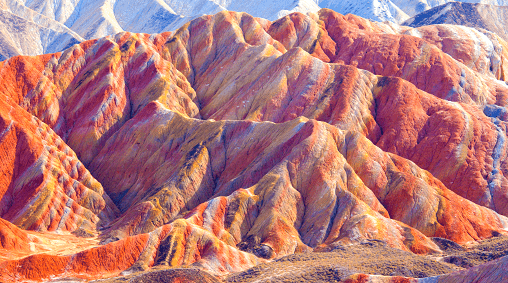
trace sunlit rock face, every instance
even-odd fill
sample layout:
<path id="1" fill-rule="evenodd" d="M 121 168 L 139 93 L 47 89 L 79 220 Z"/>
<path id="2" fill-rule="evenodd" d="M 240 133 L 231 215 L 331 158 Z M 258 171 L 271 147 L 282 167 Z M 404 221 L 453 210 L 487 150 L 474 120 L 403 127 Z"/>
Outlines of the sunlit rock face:
<path id="1" fill-rule="evenodd" d="M 490 43 L 507 44 L 498 37 L 452 26 L 429 26 L 415 29 L 371 22 L 356 16 L 345 16 L 326 9 L 310 15 L 295 13 L 274 22 L 253 17 L 245 13 L 223 12 L 191 21 L 175 32 L 150 35 L 125 32 L 72 46 L 63 52 L 33 57 L 16 57 L 0 63 L 0 143 L 2 156 L 0 186 L 1 243 L 4 251 L 32 243 L 30 248 L 0 263 L 2 281 L 41 280 L 57 277 L 100 278 L 146 270 L 153 266 L 194 266 L 218 275 L 241 271 L 268 260 L 295 253 L 329 250 L 340 245 L 356 244 L 369 239 L 383 240 L 391 247 L 419 254 L 440 253 L 440 249 L 429 237 L 442 237 L 462 244 L 506 233 L 508 222 L 508 188 L 506 184 L 506 124 L 504 68 L 505 52 Z M 66 252 L 40 253 L 48 232 L 58 233 L 90 234 L 90 243 Z M 461 41 L 462 34 L 478 36 Z"/>
<path id="2" fill-rule="evenodd" d="M 2 186 L 0 208 L 1 218 L 7 220 L 23 229 L 41 231 L 73 231 L 79 228 L 95 230 L 99 224 L 113 220 L 119 211 L 103 190 L 102 186 L 90 173 L 77 157 L 73 150 L 47 125 L 25 111 L 17 105 L 8 102 L 9 99 L 1 98 L 0 103 L 1 109 L 0 116 L 2 159 L 1 169 L 2 175 L 1 181 Z"/>

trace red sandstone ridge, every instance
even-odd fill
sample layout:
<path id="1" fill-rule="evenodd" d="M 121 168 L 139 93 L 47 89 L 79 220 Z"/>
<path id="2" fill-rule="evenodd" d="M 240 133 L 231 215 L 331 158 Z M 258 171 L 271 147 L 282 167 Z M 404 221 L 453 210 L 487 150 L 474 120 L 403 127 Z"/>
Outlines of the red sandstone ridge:
<path id="1" fill-rule="evenodd" d="M 457 56 L 462 53 L 453 51 L 442 45 L 434 45 L 435 41 L 428 41 L 424 38 L 403 34 L 408 28 L 399 28 L 400 32 L 389 26 L 374 23 L 353 15 L 344 16 L 330 10 L 322 9 L 319 13 L 319 18 L 312 18 L 296 13 L 287 16 L 275 22 L 269 27 L 268 32 L 274 38 L 284 43 L 286 49 L 300 47 L 323 61 L 352 65 L 379 75 L 400 77 L 411 82 L 421 89 L 444 99 L 469 103 L 483 104 L 496 102 L 505 105 L 506 101 L 499 96 L 505 97 L 507 93 L 507 86 L 491 78 L 505 79 L 505 75 L 502 66 L 505 61 L 493 63 L 490 71 L 483 74 L 485 68 L 480 65 L 472 64 L 466 59 Z M 466 48 L 476 48 L 483 43 L 471 37 L 471 41 L 459 41 L 454 50 Z M 505 46 L 506 42 L 496 36 L 492 41 L 495 46 Z M 480 37 L 477 33 L 470 32 L 468 36 Z M 502 53 L 497 55 L 498 51 L 492 51 L 496 56 L 506 56 Z M 485 52 L 482 56 L 490 56 L 489 52 Z"/>
<path id="2" fill-rule="evenodd" d="M 506 41 L 500 38 L 497 34 L 464 26 L 454 25 L 431 25 L 405 30 L 403 34 L 407 34 L 419 37 L 436 46 L 444 52 L 451 56 L 459 62 L 471 69 L 482 74 L 493 76 L 499 80 L 506 81 L 507 75 L 507 65 L 508 53 Z"/>
<path id="3" fill-rule="evenodd" d="M 16 105 L 8 102 L 11 99 L 2 97 L 0 101 L 0 148 L 2 160 L 0 167 L 2 174 L 0 192 L 0 216 L 21 228 L 40 231 L 73 231 L 79 228 L 94 230 L 100 222 L 106 223 L 116 217 L 117 209 L 105 193 L 100 183 L 96 181 L 68 146 L 45 124 Z"/>
<path id="4" fill-rule="evenodd" d="M 27 242 L 29 242 L 28 238 L 27 233 L 17 227 L 11 223 L 7 221 L 0 218 L 0 248 L 10 251 L 11 250 L 19 250 L 23 251 L 29 249 Z"/>
<path id="5" fill-rule="evenodd" d="M 224 12 L 196 19 L 175 32 L 156 35 L 125 33 L 75 45 L 63 52 L 35 57 L 16 57 L 0 63 L 0 234 L 2 256 L 15 249 L 18 254 L 0 260 L 1 281 L 32 280 L 39 281 L 57 277 L 100 278 L 146 270 L 154 266 L 193 266 L 221 275 L 244 270 L 260 263 L 294 253 L 320 251 L 369 240 L 383 240 L 391 247 L 422 255 L 442 252 L 429 237 L 442 237 L 462 244 L 508 232 L 507 144 L 506 84 L 496 79 L 504 79 L 504 53 L 496 50 L 488 60 L 482 54 L 489 52 L 485 41 L 460 41 L 459 35 L 470 31 L 449 27 L 407 28 L 376 24 L 354 16 L 344 16 L 325 9 L 317 15 L 293 14 L 273 23 L 244 13 Z M 52 234 L 47 231 L 74 238 L 76 248 L 66 251 L 46 250 Z M 67 233 L 91 235 L 88 242 Z M 354 275 L 349 280 L 368 280 L 368 275 Z M 480 50 L 469 58 L 467 50 Z"/>
<path id="6" fill-rule="evenodd" d="M 115 276 L 121 273 L 126 274 L 146 269 L 154 265 L 161 265 L 178 266 L 182 265 L 198 267 L 211 271 L 216 274 L 225 274 L 246 269 L 264 261 L 251 254 L 241 251 L 219 240 L 211 233 L 185 221 L 175 221 L 174 223 L 166 225 L 150 233 L 127 238 L 104 245 L 88 249 L 72 254 L 60 255 L 36 254 L 17 260 L 11 260 L 0 262 L 1 273 L 0 278 L 1 282 L 46 281 L 52 278 L 70 277 L 84 279 L 92 279 Z"/>
<path id="7" fill-rule="evenodd" d="M 488 44 L 483 37 L 463 43 L 449 34 L 470 34 L 465 28 L 459 33 L 452 27 L 434 27 L 442 38 L 421 28 L 413 32 L 424 34 L 424 40 L 405 34 L 397 34 L 389 27 L 352 16 L 345 16 L 323 9 L 319 19 L 295 14 L 273 23 L 251 17 L 247 14 L 225 12 L 195 20 L 175 33 L 152 36 L 124 33 L 112 38 L 82 43 L 60 54 L 31 57 L 17 57 L 3 63 L 1 88 L 20 105 L 53 128 L 73 149 L 87 166 L 109 137 L 149 101 L 156 100 L 189 117 L 221 119 L 249 119 L 281 122 L 303 116 L 324 121 L 343 129 L 354 129 L 360 131 L 385 150 L 415 161 L 419 166 L 434 173 L 446 186 L 462 196 L 507 215 L 506 188 L 503 184 L 506 150 L 499 133 L 504 133 L 504 114 L 494 106 L 485 106 L 485 116 L 477 111 L 471 117 L 484 117 L 473 124 L 477 137 L 482 130 L 480 143 L 463 143 L 466 132 L 458 133 L 457 125 L 468 120 L 449 112 L 445 115 L 457 120 L 429 134 L 436 135 L 443 131 L 450 136 L 457 136 L 450 145 L 441 140 L 438 150 L 421 152 L 421 148 L 435 145 L 436 137 L 427 135 L 427 130 L 443 112 L 430 111 L 426 106 L 415 114 L 422 115 L 414 124 L 404 124 L 407 116 L 395 117 L 397 128 L 383 129 L 378 123 L 387 120 L 376 115 L 378 77 L 350 66 L 343 67 L 313 59 L 305 50 L 324 61 L 339 62 L 310 51 L 313 44 L 340 56 L 352 55 L 349 45 L 340 47 L 328 29 L 352 37 L 361 50 L 353 54 L 377 54 L 372 60 L 387 57 L 381 64 L 385 66 L 401 61 L 407 70 L 416 70 L 424 80 L 415 84 L 465 90 L 468 82 L 478 82 L 473 92 L 481 92 L 482 99 L 463 100 L 469 102 L 486 103 L 494 96 L 499 105 L 504 105 L 504 86 L 493 78 L 503 69 L 504 53 L 494 53 L 485 61 Z M 426 46 L 445 61 L 423 64 L 421 68 L 414 64 L 430 58 L 422 56 L 419 45 Z M 411 56 L 385 56 L 382 50 L 395 50 L 392 45 L 400 41 L 406 45 L 400 46 L 402 55 L 410 51 Z M 451 85 L 432 82 L 428 76 L 443 73 L 450 76 Z M 406 71 L 377 71 L 367 66 L 357 65 L 375 72 L 412 79 L 404 75 Z M 419 127 L 404 136 L 393 136 L 401 127 Z M 465 72 L 456 77 L 448 70 L 459 68 Z M 467 50 L 479 51 L 469 58 L 464 58 Z M 414 86 L 408 86 L 412 93 L 422 93 Z M 447 110 L 457 114 L 456 107 L 446 106 Z M 442 97 L 443 91 L 436 89 L 431 92 Z M 389 106 L 407 108 L 398 102 Z M 458 179 L 456 172 L 464 172 L 463 177 Z M 23 83 L 14 77 L 24 77 Z M 401 95 L 406 87 L 396 91 Z M 468 78 L 469 73 L 479 80 Z M 398 113 L 388 110 L 389 116 Z M 387 144 L 387 138 L 396 140 Z M 374 37 L 380 40 L 367 41 Z M 386 138 L 381 139 L 382 131 Z"/>
<path id="8" fill-rule="evenodd" d="M 33 57 L 15 57 L 2 63 L 0 87 L 3 93 L 49 126 L 69 144 L 86 165 L 110 135 L 145 105 L 152 100 L 159 100 L 170 108 L 190 116 L 196 116 L 198 111 L 193 101 L 194 91 L 180 73 L 168 62 L 162 59 L 158 51 L 157 42 L 163 42 L 168 34 L 162 34 L 150 39 L 147 35 L 122 33 L 117 35 L 114 39 L 106 38 L 95 41 L 88 41 L 70 48 L 62 53 Z"/>
<path id="9" fill-rule="evenodd" d="M 383 216 L 402 221 L 429 236 L 437 236 L 465 242 L 491 236 L 493 230 L 502 229 L 506 219 L 489 210 L 464 200 L 448 190 L 436 179 L 412 163 L 397 156 L 384 153 L 364 137 L 354 132 L 341 131 L 327 124 L 301 118 L 280 124 L 244 122 L 206 122 L 185 118 L 160 106 L 153 102 L 126 124 L 114 135 L 90 165 L 91 169 L 126 215 L 114 227 L 114 234 L 124 230 L 128 235 L 150 231 L 163 223 L 170 221 L 182 213 L 215 196 L 227 196 L 238 190 L 248 189 L 245 204 L 233 204 L 245 209 L 227 223 L 218 224 L 233 233 L 231 240 L 235 245 L 250 234 L 265 240 L 278 256 L 323 244 L 330 244 L 339 239 L 354 239 L 341 234 L 350 216 L 338 217 L 343 209 L 373 214 L 378 226 L 385 227 Z M 227 203 L 220 209 L 216 203 L 213 209 L 228 210 Z M 245 219 L 251 213 L 257 214 L 259 218 Z M 393 228 L 379 228 L 380 235 Z M 394 242 L 394 246 L 404 248 L 402 244 Z M 407 247 L 417 252 L 420 247 Z M 346 209 L 346 203 L 354 206 Z M 362 235 L 361 228 L 356 237 Z M 407 204 L 400 207 L 400 201 Z M 235 225 L 234 220 L 241 221 Z"/>
<path id="10" fill-rule="evenodd" d="M 432 172 L 450 188 L 462 196 L 506 215 L 507 209 L 503 180 L 505 148 L 503 140 L 505 114 L 496 106 L 486 106 L 483 114 L 474 107 L 454 105 L 435 99 L 420 110 L 414 111 L 399 99 L 393 99 L 384 115 L 404 114 L 410 111 L 419 118 L 413 121 L 412 116 L 382 117 L 377 113 L 384 102 L 377 97 L 377 79 L 370 74 L 350 67 L 344 68 L 312 59 L 305 50 L 324 61 L 329 60 L 309 49 L 319 43 L 343 57 L 366 53 L 373 55 L 364 59 L 369 63 L 384 59 L 380 63 L 385 66 L 401 61 L 404 69 L 379 72 L 369 66 L 357 65 L 380 74 L 400 76 L 414 82 L 417 86 L 397 87 L 382 87 L 388 91 L 380 94 L 407 96 L 407 91 L 419 101 L 422 92 L 416 88 L 423 85 L 435 95 L 442 97 L 453 89 L 467 89 L 468 82 L 478 82 L 473 92 L 465 91 L 468 96 L 481 92 L 476 98 L 462 101 L 481 104 L 488 102 L 487 97 L 494 97 L 499 105 L 504 105 L 506 85 L 493 78 L 502 68 L 503 60 L 497 60 L 494 56 L 505 57 L 504 53 L 495 55 L 486 61 L 479 60 L 488 54 L 486 38 L 474 33 L 480 39 L 467 41 L 460 46 L 457 38 L 452 38 L 444 32 L 442 42 L 449 42 L 448 46 L 439 45 L 437 39 L 429 41 L 404 34 L 389 34 L 386 26 L 379 26 L 355 16 L 344 16 L 323 9 L 319 21 L 296 13 L 272 24 L 256 21 L 244 14 L 219 14 L 194 21 L 187 27 L 180 29 L 166 45 L 175 65 L 193 82 L 203 117 L 217 119 L 249 119 L 279 122 L 295 118 L 300 115 L 325 121 L 341 128 L 359 130 L 384 149 L 415 161 L 420 166 Z M 348 45 L 340 47 L 331 39 L 321 21 L 327 22 L 334 33 L 342 32 L 341 36 L 354 39 L 352 45 L 362 49 L 357 51 Z M 455 120 L 428 133 L 428 129 L 436 126 L 443 115 Z M 465 142 L 466 132 L 474 130 L 480 142 Z M 442 59 L 440 63 L 422 53 L 423 46 Z M 449 137 L 456 136 L 449 145 L 444 139 L 435 144 L 442 130 Z M 281 47 L 266 34 L 264 30 L 284 45 L 289 51 L 280 56 Z M 379 121 L 393 121 L 397 128 L 385 129 L 387 125 L 380 126 Z M 460 132 L 460 124 L 468 123 L 469 117 L 474 120 L 468 130 Z M 397 50 L 397 45 L 401 55 L 385 56 L 382 50 Z M 466 51 L 480 49 L 469 59 L 461 57 Z M 402 127 L 411 134 L 405 136 L 395 135 Z M 413 81 L 407 73 L 418 74 L 419 81 Z M 429 106 L 438 103 L 444 112 Z M 468 114 L 456 115 L 462 107 Z M 437 149 L 422 151 L 430 145 Z M 394 143 L 405 146 L 397 150 Z M 457 178 L 457 172 L 470 172 L 461 174 L 461 178 Z M 380 141 L 381 131 L 386 137 Z M 450 34 L 456 28 L 448 27 Z M 204 38 L 198 30 L 209 36 Z M 436 77 L 444 83 L 433 81 Z M 387 141 L 395 138 L 390 146 Z M 215 54 L 223 54 L 217 60 Z M 345 63 L 354 64 L 342 58 Z M 459 70 L 453 75 L 452 69 Z M 456 56 L 457 61 L 448 55 Z M 402 110 L 392 111 L 394 107 Z M 259 45 L 265 41 L 268 45 Z M 192 46 L 188 51 L 185 46 Z"/>

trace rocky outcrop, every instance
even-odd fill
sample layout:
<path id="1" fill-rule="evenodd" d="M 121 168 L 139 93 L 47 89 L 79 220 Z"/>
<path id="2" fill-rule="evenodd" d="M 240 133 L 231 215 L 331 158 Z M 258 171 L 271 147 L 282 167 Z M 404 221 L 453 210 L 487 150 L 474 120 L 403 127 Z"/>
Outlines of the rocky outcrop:
<path id="1" fill-rule="evenodd" d="M 504 151 L 503 134 L 502 108 L 488 104 L 487 97 L 495 96 L 496 103 L 503 105 L 506 86 L 492 77 L 496 72 L 485 71 L 486 62 L 479 62 L 473 58 L 466 62 L 471 68 L 465 66 L 442 51 L 457 55 L 448 47 L 431 45 L 428 41 L 407 35 L 394 35 L 367 21 L 353 16 L 345 17 L 324 9 L 320 14 L 327 28 L 341 35 L 344 45 L 337 49 L 337 39 L 332 40 L 325 29 L 310 17 L 295 13 L 272 24 L 254 21 L 243 15 L 240 19 L 220 13 L 213 18 L 196 20 L 188 27 L 180 29 L 166 45 L 174 65 L 187 77 L 196 90 L 202 117 L 217 119 L 247 119 L 283 122 L 300 115 L 324 121 L 343 129 L 354 129 L 361 132 L 383 149 L 415 161 L 419 166 L 430 171 L 457 193 L 477 203 L 493 208 L 505 214 L 506 206 L 501 187 L 502 172 L 503 162 Z M 460 133 L 456 123 L 467 124 L 470 130 L 476 129 L 475 137 L 483 136 L 480 144 L 468 143 L 463 147 L 454 146 L 444 141 L 436 149 L 436 142 L 441 133 L 456 132 L 458 141 L 464 142 L 465 132 Z M 377 59 L 385 68 L 377 73 L 416 80 L 414 86 L 399 79 L 385 85 L 390 79 L 380 80 L 367 72 L 353 68 L 321 63 L 328 61 L 354 64 L 361 68 L 372 69 Z M 465 95 L 458 100 L 468 103 L 460 105 L 433 98 L 420 91 L 417 86 L 432 90 L 434 95 L 454 100 L 454 96 L 448 96 L 451 90 L 462 88 Z M 432 133 L 422 126 L 435 127 L 444 112 L 455 121 Z M 436 56 L 445 60 L 440 64 L 422 53 L 411 42 L 429 47 Z M 389 46 L 399 40 L 410 45 L 400 46 L 400 55 L 384 56 L 382 50 L 397 50 Z M 257 49 L 234 41 L 240 30 L 247 35 L 244 39 L 250 45 L 268 43 Z M 209 37 L 192 36 L 191 30 L 197 28 L 210 30 Z M 478 85 L 473 86 L 475 79 L 461 73 L 453 76 L 450 70 L 458 68 L 478 79 Z M 366 65 L 359 64 L 354 57 L 366 53 L 373 54 L 363 58 Z M 457 170 L 470 171 L 456 184 Z M 184 46 L 198 46 L 208 51 L 188 50 Z M 230 23 L 218 29 L 214 27 L 214 21 Z M 261 27 L 278 40 L 273 43 Z M 407 67 L 386 68 L 397 62 Z M 427 102 L 412 104 L 409 97 Z M 411 137 L 400 135 L 403 126 Z M 224 55 L 218 60 L 213 59 L 218 52 Z M 476 126 L 468 122 L 471 115 L 476 122 Z M 263 62 L 254 67 L 248 62 Z M 419 119 L 405 115 L 409 111 Z M 431 60 L 418 66 L 420 60 Z M 422 150 L 429 146 L 436 150 Z M 400 97 L 390 101 L 389 96 Z M 458 147 L 466 151 L 457 153 Z M 400 108 L 399 115 L 393 108 Z M 278 57 L 285 49 L 290 50 Z M 313 60 L 308 53 L 319 59 Z M 437 150 L 448 146 L 446 151 Z M 465 161 L 466 156 L 474 161 Z M 497 206 L 494 199 L 501 201 Z M 497 70 L 503 68 L 499 63 Z M 346 40 L 350 36 L 352 43 Z"/>
<path id="2" fill-rule="evenodd" d="M 400 77 L 412 83 L 420 89 L 447 100 L 456 101 L 472 104 L 498 103 L 504 105 L 503 100 L 498 99 L 507 92 L 506 85 L 486 76 L 467 68 L 443 52 L 436 46 L 420 38 L 399 33 L 388 26 L 373 23 L 364 19 L 351 15 L 343 16 L 330 10 L 323 9 L 319 13 L 319 23 L 302 15 L 295 14 L 279 20 L 273 26 L 278 27 L 269 33 L 276 39 L 283 37 L 292 38 L 291 42 L 299 43 L 285 46 L 287 48 L 300 47 L 322 60 L 337 63 L 352 65 L 379 75 Z M 303 29 L 301 33 L 290 32 L 299 23 L 315 27 Z"/>
<path id="3" fill-rule="evenodd" d="M 108 192 L 123 210 L 135 206 L 142 215 L 136 216 L 129 212 L 121 223 L 128 220 L 129 234 L 151 230 L 150 225 L 171 221 L 179 214 L 194 207 L 215 195 L 228 195 L 237 190 L 251 188 L 253 195 L 267 195 L 264 191 L 270 188 L 269 200 L 259 200 L 262 204 L 269 202 L 267 209 L 272 210 L 275 196 L 280 194 L 288 206 L 279 209 L 285 212 L 271 212 L 266 215 L 282 215 L 285 223 L 293 223 L 297 230 L 293 236 L 300 236 L 305 244 L 312 247 L 344 237 L 339 234 L 334 236 L 334 230 L 345 231 L 341 227 L 348 223 L 334 223 L 333 217 L 325 223 L 316 226 L 317 221 L 324 221 L 331 215 L 339 215 L 338 207 L 344 208 L 341 198 L 349 198 L 348 204 L 359 209 L 365 204 L 372 209 L 382 215 L 396 219 L 418 229 L 428 236 L 439 236 L 463 242 L 491 236 L 490 228 L 473 231 L 479 225 L 464 226 L 464 233 L 457 228 L 458 223 L 490 223 L 501 230 L 506 219 L 467 201 L 457 201 L 461 198 L 449 191 L 436 179 L 407 160 L 384 153 L 364 137 L 353 132 L 343 132 L 326 124 L 299 118 L 276 126 L 270 123 L 256 124 L 249 122 L 228 123 L 220 122 L 202 122 L 182 117 L 166 110 L 156 104 L 150 104 L 111 138 L 89 167 L 106 188 L 116 189 Z M 259 219 L 250 221 L 253 226 L 243 233 L 260 236 L 265 232 L 271 235 L 277 235 L 266 227 L 267 222 L 281 222 L 272 216 L 270 221 Z M 309 197 L 316 194 L 324 197 L 310 202 Z M 256 228 L 259 221 L 263 224 L 263 233 Z M 257 204 L 259 216 L 263 215 L 263 207 Z M 306 210 L 305 217 L 298 214 L 299 208 Z M 345 177 L 341 182 L 334 178 L 337 174 Z M 241 234 L 235 236 L 237 242 L 246 236 Z M 286 196 L 288 188 L 293 191 L 292 196 Z M 289 235 L 281 235 L 279 239 L 290 239 Z M 439 218 L 445 215 L 450 215 L 449 220 Z M 117 172 L 115 178 L 111 178 L 111 172 Z M 399 206 L 400 201 L 406 203 L 404 207 Z M 420 195 L 421 202 L 413 198 Z M 121 231 L 121 227 L 115 227 L 114 231 Z M 135 155 L 124 155 L 130 151 Z M 254 192 L 258 188 L 263 191 Z M 328 226 L 328 231 L 322 230 Z"/>
<path id="4" fill-rule="evenodd" d="M 151 100 L 160 100 L 169 108 L 194 116 L 199 112 L 193 101 L 194 91 L 178 71 L 157 53 L 157 47 L 150 41 L 148 35 L 117 34 L 118 43 L 107 37 L 97 42 L 92 41 L 72 47 L 65 52 L 33 58 L 14 58 L 5 62 L 3 66 L 4 75 L 1 82 L 4 93 L 55 130 L 74 150 L 82 161 L 87 164 L 110 135 Z M 160 35 L 154 40 L 164 40 L 164 35 Z M 21 81 L 15 80 L 17 76 L 25 78 Z"/>
<path id="5" fill-rule="evenodd" d="M 468 27 L 456 25 L 441 25 L 436 25 L 424 26 L 404 31 L 404 33 L 419 37 L 433 44 L 458 61 L 474 71 L 494 77 L 502 81 L 507 77 L 506 69 L 507 55 L 507 46 L 506 41 L 500 38 L 497 34 L 483 30 L 479 30 Z"/>

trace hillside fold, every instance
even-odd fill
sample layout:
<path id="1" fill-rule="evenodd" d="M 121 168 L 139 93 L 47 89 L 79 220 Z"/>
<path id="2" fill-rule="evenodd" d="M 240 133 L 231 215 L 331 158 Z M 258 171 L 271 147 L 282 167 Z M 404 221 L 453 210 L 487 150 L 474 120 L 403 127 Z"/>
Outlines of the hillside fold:
<path id="1" fill-rule="evenodd" d="M 0 63 L 0 248 L 1 282 L 38 281 L 69 277 L 90 280 L 145 271 L 153 267 L 196 267 L 221 278 L 293 254 L 322 252 L 375 240 L 406 254 L 439 256 L 444 250 L 430 237 L 440 237 L 463 245 L 508 233 L 507 134 L 506 42 L 495 34 L 450 25 L 413 28 L 382 24 L 324 9 L 309 15 L 294 13 L 273 22 L 242 13 L 223 12 L 193 20 L 175 32 L 150 35 L 124 32 L 74 45 L 62 52 L 32 57 L 18 56 Z M 483 272 L 499 275 L 506 258 L 439 277 L 444 283 L 451 278 L 469 278 Z M 74 248 L 66 252 L 46 251 L 54 233 L 73 241 Z M 365 282 L 400 279 L 350 273 L 344 282 Z"/>

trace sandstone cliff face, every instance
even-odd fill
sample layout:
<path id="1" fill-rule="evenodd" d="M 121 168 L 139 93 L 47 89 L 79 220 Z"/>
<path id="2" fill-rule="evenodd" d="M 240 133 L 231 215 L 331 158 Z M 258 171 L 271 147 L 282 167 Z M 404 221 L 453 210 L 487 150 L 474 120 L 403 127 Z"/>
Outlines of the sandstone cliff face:
<path id="1" fill-rule="evenodd" d="M 0 263 L 0 267 L 10 272 L 0 276 L 3 281 L 48 279 L 52 276 L 74 276 L 91 279 L 144 270 L 155 265 L 193 265 L 220 275 L 242 270 L 264 261 L 299 252 L 324 250 L 369 239 L 384 240 L 392 247 L 423 255 L 441 251 L 428 237 L 440 237 L 463 243 L 506 233 L 508 207 L 505 95 L 508 88 L 502 80 L 504 51 L 498 49 L 486 60 L 487 41 L 465 41 L 455 49 L 460 37 L 452 35 L 454 27 L 441 26 L 410 30 L 322 10 L 316 15 L 293 14 L 273 23 L 241 13 L 223 12 L 194 20 L 176 32 L 153 35 L 125 33 L 75 45 L 61 53 L 32 57 L 16 57 L 0 63 L 0 136 L 1 156 L 0 217 L 26 230 L 63 232 L 84 229 L 98 235 L 105 245 L 59 254 L 33 255 Z M 3 248 L 16 247 L 8 224 L 2 226 Z M 474 56 L 464 57 L 468 50 L 480 50 Z M 409 35 L 419 31 L 420 37 Z"/>

